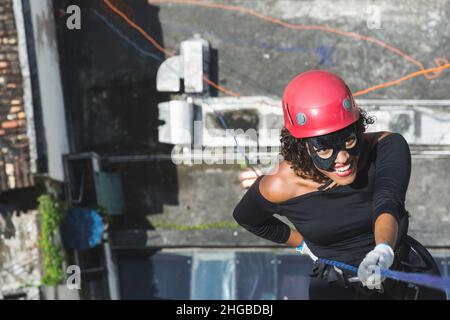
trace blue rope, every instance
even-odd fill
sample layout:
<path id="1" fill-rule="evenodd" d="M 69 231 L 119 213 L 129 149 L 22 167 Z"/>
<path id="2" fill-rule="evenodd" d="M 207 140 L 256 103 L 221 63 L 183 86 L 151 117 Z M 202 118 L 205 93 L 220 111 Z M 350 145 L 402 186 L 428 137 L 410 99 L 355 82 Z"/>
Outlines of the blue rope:
<path id="1" fill-rule="evenodd" d="M 344 263 L 332 260 L 325 259 L 321 258 L 318 258 L 318 261 L 325 264 L 337 267 L 341 269 L 343 269 L 351 271 L 357 274 L 358 268 L 348 265 Z"/>
<path id="2" fill-rule="evenodd" d="M 110 29 L 112 31 L 115 33 L 126 42 L 134 48 L 140 53 L 145 56 L 153 59 L 157 61 L 162 62 L 164 61 L 164 58 L 159 55 L 155 53 L 149 52 L 142 48 L 137 44 L 129 38 L 121 31 L 112 24 L 106 17 L 101 14 L 96 10 L 93 10 L 93 13 L 105 23 Z"/>
<path id="3" fill-rule="evenodd" d="M 445 291 L 450 289 L 450 278 L 446 277 L 440 277 L 426 274 L 416 273 L 409 273 L 384 269 L 380 269 L 380 275 L 395 280 L 403 282 L 412 283 L 429 287 L 440 289 Z M 357 273 L 358 268 L 344 263 L 332 260 L 320 258 L 317 260 L 322 263 Z"/>

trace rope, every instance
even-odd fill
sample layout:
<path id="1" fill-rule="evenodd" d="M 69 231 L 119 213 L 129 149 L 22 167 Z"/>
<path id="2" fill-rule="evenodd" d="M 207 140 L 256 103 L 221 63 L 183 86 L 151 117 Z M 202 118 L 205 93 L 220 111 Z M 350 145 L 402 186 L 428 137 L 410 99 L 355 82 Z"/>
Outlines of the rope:
<path id="1" fill-rule="evenodd" d="M 385 269 L 381 269 L 380 272 L 381 276 L 395 280 L 403 282 L 412 283 L 429 287 L 444 290 L 442 291 L 450 290 L 450 278 L 446 277 L 442 277 L 419 273 L 410 273 Z M 341 269 L 348 270 L 357 274 L 358 268 L 344 263 L 332 260 L 320 258 L 319 257 L 318 262 L 337 267 Z"/>

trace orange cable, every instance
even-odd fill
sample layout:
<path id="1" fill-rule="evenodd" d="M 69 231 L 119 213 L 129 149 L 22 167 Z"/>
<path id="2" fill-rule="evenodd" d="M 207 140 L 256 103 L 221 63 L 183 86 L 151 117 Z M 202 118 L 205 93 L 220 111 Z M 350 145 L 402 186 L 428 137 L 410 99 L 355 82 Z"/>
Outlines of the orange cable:
<path id="1" fill-rule="evenodd" d="M 155 40 L 149 35 L 139 26 L 131 20 L 121 11 L 114 6 L 113 6 L 109 0 L 103 0 L 103 1 L 112 11 L 123 19 L 130 25 L 135 29 L 137 30 L 148 40 L 159 50 L 169 56 L 174 56 L 175 52 L 170 51 L 159 45 L 157 41 Z"/>
<path id="2" fill-rule="evenodd" d="M 175 52 L 170 51 L 158 44 L 158 42 L 139 26 L 131 20 L 121 11 L 111 4 L 110 0 L 102 0 L 112 11 L 118 15 L 123 19 L 132 27 L 137 30 L 148 40 L 159 50 L 164 53 L 170 57 L 175 55 Z M 212 86 L 218 90 L 223 92 L 228 95 L 233 96 L 240 96 L 239 94 L 232 91 L 224 88 L 209 79 L 205 76 L 203 76 L 203 79 Z"/>
<path id="3" fill-rule="evenodd" d="M 450 68 L 450 63 L 447 63 L 447 64 L 437 67 L 423 70 L 411 73 L 399 79 L 384 83 L 356 92 L 353 96 L 357 96 L 366 94 L 373 91 L 392 86 L 396 85 L 404 81 L 420 75 L 425 74 L 431 72 L 437 72 Z"/>
<path id="4" fill-rule="evenodd" d="M 399 49 L 384 42 L 376 38 L 361 35 L 356 33 L 343 31 L 329 27 L 317 25 L 303 25 L 290 23 L 268 16 L 249 8 L 238 6 L 213 3 L 208 3 L 204 1 L 192 0 L 148 0 L 148 2 L 152 4 L 163 3 L 169 3 L 188 4 L 212 8 L 217 8 L 230 11 L 235 11 L 248 14 L 254 16 L 271 23 L 280 25 L 287 28 L 301 30 L 317 30 L 354 38 L 373 43 L 382 47 L 401 56 L 405 59 L 418 66 L 421 70 L 425 70 L 423 64 L 419 61 L 410 56 Z M 431 77 L 424 72 L 424 76 L 428 79 L 433 79 L 439 76 L 439 72 Z"/>
<path id="5" fill-rule="evenodd" d="M 437 78 L 442 70 L 450 68 L 448 60 L 444 58 L 435 58 L 435 62 L 438 67 L 425 69 L 421 63 L 396 48 L 389 45 L 377 39 L 335 29 L 321 26 L 309 26 L 290 24 L 274 18 L 266 16 L 251 9 L 241 7 L 218 4 L 211 4 L 200 1 L 192 0 L 148 0 L 149 3 L 166 3 L 170 2 L 181 3 L 188 3 L 210 7 L 218 7 L 227 10 L 239 11 L 251 14 L 274 23 L 284 25 L 290 28 L 316 30 L 326 31 L 359 38 L 367 41 L 376 43 L 388 49 L 397 53 L 418 66 L 422 71 L 414 72 L 396 80 L 384 83 L 356 92 L 354 96 L 362 95 L 380 89 L 396 85 L 411 78 L 423 75 L 429 79 Z M 169 56 L 175 55 L 175 53 L 166 49 L 158 44 L 152 37 L 139 26 L 132 21 L 122 12 L 111 4 L 109 0 L 103 0 L 104 3 L 115 13 L 121 17 L 131 26 L 137 30 L 159 50 Z M 202 78 L 209 84 L 220 91 L 228 95 L 239 97 L 239 94 L 222 87 L 205 76 Z M 426 74 L 435 72 L 435 76 L 429 76 Z"/>

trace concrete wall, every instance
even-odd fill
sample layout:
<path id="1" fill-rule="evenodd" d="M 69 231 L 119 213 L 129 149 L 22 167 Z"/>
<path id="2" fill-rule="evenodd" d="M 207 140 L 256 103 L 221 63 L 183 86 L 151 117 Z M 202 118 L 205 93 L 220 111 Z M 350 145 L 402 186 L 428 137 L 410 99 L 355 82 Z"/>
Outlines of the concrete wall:
<path id="1" fill-rule="evenodd" d="M 240 186 L 238 177 L 240 170 L 239 166 L 216 167 L 195 165 L 193 166 L 178 166 L 179 191 L 178 195 L 179 205 L 164 205 L 164 210 L 162 214 L 148 216 L 149 220 L 156 225 L 171 225 L 172 229 L 189 226 L 207 225 L 222 222 L 233 222 L 232 213 L 234 208 L 245 192 Z M 412 175 L 407 195 L 406 206 L 411 215 L 410 226 L 410 234 L 427 246 L 450 247 L 450 201 L 448 197 L 448 182 L 450 178 L 450 157 L 442 158 L 422 158 L 418 156 L 413 156 L 412 169 Z M 234 245 L 241 238 L 233 238 L 231 229 L 229 238 L 223 238 L 229 242 L 221 245 Z M 240 245 L 248 245 L 249 239 L 244 236 Z M 172 239 L 183 238 L 183 234 L 176 236 L 172 233 Z M 189 244 L 189 240 L 185 239 L 185 245 Z M 168 246 L 170 242 L 170 236 L 167 241 Z"/>
<path id="2" fill-rule="evenodd" d="M 237 0 L 229 1 L 213 0 L 207 7 L 190 3 L 179 3 L 168 1 L 157 2 L 166 48 L 178 48 L 179 42 L 196 34 L 211 42 L 211 48 L 217 49 L 217 82 L 225 88 L 241 95 L 243 100 L 228 98 L 212 99 L 203 101 L 204 145 L 218 145 L 207 131 L 213 127 L 220 128 L 220 122 L 214 119 L 213 109 L 225 116 L 229 122 L 233 123 L 233 110 L 248 125 L 261 129 L 279 125 L 280 110 L 270 112 L 264 103 L 248 103 L 252 96 L 273 97 L 276 107 L 285 86 L 296 74 L 309 69 L 327 69 L 342 76 L 354 92 L 396 79 L 415 71 L 447 63 L 450 43 L 446 33 L 450 32 L 448 21 L 450 1 L 405 1 L 400 4 L 382 0 L 378 1 L 255 1 Z M 418 107 L 413 101 L 398 103 L 386 99 L 427 99 L 431 106 L 435 99 L 448 99 L 449 72 L 444 71 L 433 79 L 417 77 L 388 88 L 361 95 L 357 98 L 385 100 L 372 104 L 377 120 L 371 131 L 388 130 L 402 133 L 412 145 L 413 157 L 413 171 L 406 204 L 412 216 L 411 233 L 429 246 L 450 246 L 449 222 L 450 202 L 445 195 L 448 191 L 449 149 L 449 131 L 448 106 Z M 244 191 L 239 190 L 237 175 L 240 169 L 223 166 L 209 169 L 198 165 L 178 167 L 180 186 L 180 207 L 166 206 L 162 218 L 189 224 L 231 219 L 232 209 Z M 274 24 L 241 9 L 249 8 L 278 21 Z M 234 181 L 234 188 L 221 188 L 223 180 Z M 226 144 L 233 145 L 235 140 L 228 136 Z M 299 25 L 320 26 L 306 30 Z M 427 147 L 417 147 L 412 144 L 426 144 Z M 226 97 L 224 93 L 218 92 L 219 97 Z M 215 192 L 224 192 L 221 196 Z"/>
<path id="3" fill-rule="evenodd" d="M 225 1 L 213 0 L 208 3 L 252 8 L 263 14 L 293 24 L 320 25 L 375 38 L 403 51 L 409 58 L 369 41 L 322 30 L 300 30 L 272 24 L 254 16 L 222 6 L 217 8 L 163 1 L 155 5 L 150 1 L 128 1 L 122 8 L 161 45 L 172 51 L 178 51 L 180 42 L 198 34 L 210 42 L 213 50 L 212 80 L 244 97 L 272 97 L 279 108 L 279 99 L 287 82 L 299 72 L 315 68 L 326 69 L 340 74 L 355 92 L 387 81 L 391 81 L 418 70 L 417 61 L 425 67 L 435 67 L 435 58 L 446 58 L 450 48 L 448 16 L 450 1 L 405 1 L 400 4 L 386 0 L 376 1 L 254 1 L 242 0 Z M 63 19 L 57 20 L 65 93 L 70 111 L 70 126 L 76 151 L 96 151 L 100 153 L 158 155 L 167 156 L 173 146 L 157 142 L 158 117 L 157 103 L 171 99 L 155 91 L 156 72 L 164 55 L 110 10 L 93 1 L 77 1 L 82 8 L 84 23 L 80 32 L 74 33 L 65 29 Z M 103 168 L 122 174 L 124 184 L 126 208 L 124 221 L 140 218 L 127 225 L 137 229 L 143 229 L 142 218 L 146 216 L 156 225 L 158 221 L 183 226 L 233 220 L 230 214 L 244 192 L 239 186 L 239 166 L 174 165 L 168 160 L 159 163 L 145 159 L 138 163 L 109 164 Z M 405 114 L 410 121 L 402 122 L 405 117 L 393 121 L 395 104 L 386 105 L 391 109 L 381 110 L 378 130 L 400 130 L 413 143 L 448 143 L 448 122 L 440 119 L 441 114 L 422 114 L 420 118 L 430 120 L 426 127 L 416 121 L 416 111 L 396 109 L 397 115 Z M 447 189 L 447 177 L 432 169 L 433 184 L 422 185 L 424 176 L 414 174 L 408 201 L 413 218 L 412 229 L 423 230 L 422 218 L 425 211 L 434 218 L 427 225 L 430 229 L 447 227 L 445 222 L 449 215 L 448 200 L 442 195 L 433 202 L 415 203 L 427 187 L 434 196 Z M 399 85 L 361 96 L 365 99 L 448 99 L 449 72 L 442 72 L 435 80 L 417 77 Z M 444 150 L 427 150 L 413 158 L 413 171 L 426 173 L 426 168 L 448 168 Z M 256 119 L 266 128 L 279 124 L 280 109 L 269 112 L 258 108 Z M 381 29 L 372 28 L 369 6 L 376 5 L 381 11 Z M 229 103 L 224 99 L 212 104 L 239 111 L 244 105 L 236 101 Z M 206 128 L 219 125 L 209 110 L 202 110 Z M 444 242 L 450 246 L 450 239 L 439 237 L 429 238 L 428 245 Z M 249 112 L 242 118 L 252 125 L 255 112 Z M 55 1 L 62 9 L 69 1 Z M 229 120 L 241 121 L 230 113 Z M 227 95 L 219 92 L 220 100 Z M 76 55 L 73 48 L 81 48 Z M 419 209 L 419 205 L 425 205 L 426 209 Z"/>
<path id="4" fill-rule="evenodd" d="M 447 196 L 450 167 L 450 101 L 357 100 L 358 105 L 367 111 L 376 121 L 374 125 L 369 126 L 368 131 L 391 131 L 401 133 L 409 143 L 412 155 L 412 175 L 406 201 L 406 206 L 411 215 L 410 228 L 412 235 L 429 246 L 450 246 L 450 201 Z M 239 164 L 228 164 L 222 159 L 222 164 L 209 165 L 195 154 L 196 150 L 192 148 L 191 153 L 182 152 L 180 158 L 184 161 L 177 167 L 178 175 L 179 189 L 177 206 L 165 205 L 163 215 L 148 218 L 156 225 L 163 223 L 181 226 L 190 226 L 233 221 L 231 215 L 235 206 L 245 191 L 240 188 L 238 177 L 240 170 Z M 203 125 L 202 129 L 204 150 L 208 147 L 231 147 L 237 145 L 232 137 L 223 135 L 220 143 L 213 139 L 210 131 L 222 128 L 208 119 L 216 118 L 212 110 L 222 114 L 232 129 L 245 127 L 252 129 L 261 134 L 256 141 L 246 141 L 243 135 L 237 139 L 240 147 L 251 145 L 268 146 L 275 147 L 267 149 L 271 155 L 263 159 L 276 159 L 280 144 L 277 136 L 269 140 L 266 135 L 270 128 L 282 127 L 282 113 L 277 100 L 272 100 L 266 97 L 245 97 L 240 98 L 215 98 L 203 100 Z M 240 116 L 240 121 L 233 126 L 234 113 Z M 233 149 L 235 159 L 243 159 L 239 152 Z M 239 242 L 239 238 L 230 237 L 232 243 Z M 253 116 L 244 116 L 250 112 Z M 242 245 L 247 242 L 243 238 Z M 264 170 L 269 170 L 267 165 Z"/>
<path id="5" fill-rule="evenodd" d="M 345 79 L 354 92 L 399 78 L 409 73 L 419 70 L 420 63 L 427 69 L 436 66 L 435 58 L 442 58 L 441 63 L 449 59 L 450 40 L 448 36 L 449 30 L 450 0 L 422 1 L 409 0 L 398 2 L 386 0 L 339 0 L 335 1 L 317 0 L 312 1 L 280 0 L 255 1 L 241 0 L 212 0 L 207 3 L 226 5 L 220 7 L 202 6 L 191 3 L 177 3 L 168 0 L 156 2 L 166 47 L 175 51 L 181 42 L 196 33 L 209 41 L 218 54 L 218 84 L 243 96 L 267 95 L 280 96 L 286 84 L 297 74 L 308 69 L 326 69 L 337 73 Z M 450 76 L 448 70 L 432 81 L 420 76 L 399 85 L 367 94 L 363 98 L 402 99 L 448 99 L 448 87 Z M 276 24 L 242 11 L 242 8 L 251 9 L 270 18 L 279 20 L 281 24 Z M 296 29 L 293 25 L 310 25 L 336 29 L 331 31 Z M 336 30 L 374 38 L 372 42 L 346 34 L 338 34 Z M 381 41 L 403 54 L 394 52 L 373 41 Z M 378 15 L 380 22 L 379 29 L 375 23 Z"/>

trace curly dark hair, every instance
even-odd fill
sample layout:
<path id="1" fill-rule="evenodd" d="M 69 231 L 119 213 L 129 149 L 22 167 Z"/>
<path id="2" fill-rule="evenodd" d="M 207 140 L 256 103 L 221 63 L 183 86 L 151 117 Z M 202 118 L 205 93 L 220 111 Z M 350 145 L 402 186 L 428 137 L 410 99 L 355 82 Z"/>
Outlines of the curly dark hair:
<path id="1" fill-rule="evenodd" d="M 297 175 L 303 178 L 310 179 L 316 182 L 322 183 L 327 181 L 329 179 L 315 167 L 310 155 L 308 153 L 306 141 L 306 138 L 296 138 L 292 136 L 288 130 L 284 127 L 281 131 L 281 135 L 280 139 L 281 143 L 281 149 L 280 153 L 285 160 L 289 161 L 292 165 L 291 167 Z M 358 139 L 359 139 L 366 130 L 367 126 L 374 123 L 373 117 L 367 115 L 365 111 L 359 108 L 360 116 L 356 123 Z"/>

